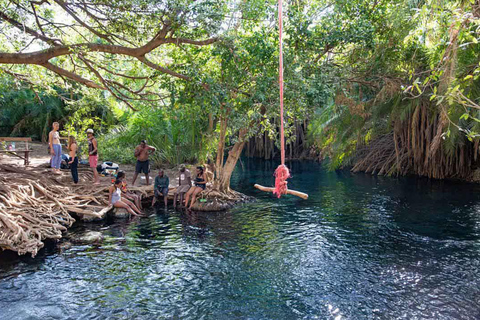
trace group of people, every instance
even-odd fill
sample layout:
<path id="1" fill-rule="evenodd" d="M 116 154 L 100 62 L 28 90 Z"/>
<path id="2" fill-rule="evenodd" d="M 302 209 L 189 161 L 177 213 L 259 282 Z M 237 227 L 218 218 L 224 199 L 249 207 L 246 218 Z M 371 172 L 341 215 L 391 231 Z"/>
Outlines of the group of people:
<path id="1" fill-rule="evenodd" d="M 181 165 L 178 174 L 178 186 L 175 191 L 173 205 L 175 209 L 177 206 L 177 198 L 181 206 L 183 205 L 185 197 L 185 207 L 191 209 L 196 200 L 198 195 L 201 191 L 205 190 L 207 181 L 204 168 L 201 166 L 196 167 L 196 174 L 193 180 L 193 187 L 192 184 L 192 179 L 190 171 L 186 167 L 185 165 Z M 167 205 L 167 199 L 169 187 L 169 178 L 165 173 L 163 169 L 159 169 L 158 174 L 155 179 L 154 188 L 154 197 L 152 200 L 152 207 L 158 198 L 163 197 L 165 208 Z"/>
<path id="2" fill-rule="evenodd" d="M 181 165 L 178 174 L 178 184 L 174 196 L 174 208 L 176 208 L 178 202 L 187 208 L 191 209 L 197 198 L 198 194 L 206 188 L 207 179 L 204 167 L 200 166 L 196 168 L 195 178 L 193 180 L 191 174 L 185 165 Z M 127 190 L 126 176 L 124 171 L 119 171 L 115 179 L 109 189 L 109 203 L 118 208 L 123 208 L 133 215 L 140 214 L 142 209 L 141 196 Z M 149 157 L 152 153 L 156 152 L 156 148 L 148 145 L 145 139 L 135 149 L 134 154 L 137 159 L 132 185 L 134 185 L 139 174 L 144 172 L 147 186 L 149 184 L 149 176 L 150 170 Z M 59 127 L 59 123 L 55 122 L 49 136 L 49 147 L 51 155 L 51 168 L 55 174 L 59 174 L 62 158 L 62 146 L 60 142 Z M 92 128 L 87 130 L 89 165 L 93 172 L 93 183 L 98 184 L 101 182 L 97 168 L 98 160 L 98 144 Z M 160 197 L 163 197 L 165 207 L 167 207 L 167 199 L 170 183 L 169 178 L 163 169 L 159 169 L 158 174 L 155 178 L 154 185 L 154 197 L 152 201 L 152 207 Z M 70 167 L 73 181 L 76 185 L 78 182 L 78 145 L 74 136 L 69 135 L 67 147 L 69 154 L 68 163 Z"/>
<path id="3" fill-rule="evenodd" d="M 178 186 L 175 191 L 173 205 L 177 209 L 177 202 L 181 206 L 191 209 L 196 200 L 198 195 L 201 191 L 205 190 L 207 181 L 206 178 L 204 168 L 200 166 L 196 168 L 196 176 L 193 180 L 193 187 L 191 174 L 185 165 L 181 165 L 178 174 Z M 142 208 L 140 196 L 127 190 L 127 185 L 124 172 L 120 170 L 115 181 L 109 189 L 109 201 L 114 207 L 126 209 L 130 214 L 135 215 L 139 214 Z M 156 203 L 157 199 L 162 198 L 166 208 L 167 204 L 169 190 L 170 180 L 163 169 L 159 169 L 158 174 L 155 178 L 154 185 L 154 196 L 152 200 L 152 207 Z M 135 171 L 134 182 L 139 172 L 139 165 L 137 161 L 136 173 Z"/>
<path id="4" fill-rule="evenodd" d="M 50 163 L 53 173 L 60 174 L 60 170 L 62 159 L 62 146 L 60 141 L 59 128 L 59 122 L 53 122 L 52 129 L 49 134 L 49 148 L 51 156 L 51 160 Z M 89 129 L 86 131 L 87 135 L 89 159 L 89 165 L 92 169 L 93 173 L 94 184 L 100 184 L 100 178 L 97 170 L 98 158 L 98 146 L 96 138 L 95 138 L 93 129 Z M 76 185 L 78 182 L 78 164 L 79 162 L 77 154 L 78 150 L 78 145 L 75 137 L 71 135 L 68 138 L 67 148 L 69 153 L 68 164 L 70 167 L 73 181 Z"/>

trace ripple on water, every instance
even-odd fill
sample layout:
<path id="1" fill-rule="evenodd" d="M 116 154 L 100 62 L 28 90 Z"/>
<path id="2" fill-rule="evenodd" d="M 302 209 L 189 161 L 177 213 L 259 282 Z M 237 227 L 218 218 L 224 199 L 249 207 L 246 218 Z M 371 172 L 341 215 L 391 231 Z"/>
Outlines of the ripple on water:
<path id="1" fill-rule="evenodd" d="M 26 257 L 0 262 L 0 319 L 328 319 L 480 319 L 480 281 L 477 276 L 480 265 L 480 195 L 475 186 L 459 184 L 428 183 L 415 179 L 393 179 L 351 174 L 347 172 L 327 173 L 313 163 L 292 164 L 292 187 L 310 193 L 310 199 L 305 201 L 290 197 L 278 200 L 251 187 L 253 182 L 272 185 L 272 174 L 263 165 L 248 160 L 245 167 L 249 170 L 236 172 L 232 180 L 237 189 L 258 197 L 258 201 L 224 213 L 185 214 L 159 211 L 146 218 L 100 224 L 78 225 L 69 232 L 69 238 L 77 238 L 92 230 L 102 232 L 104 239 L 92 245 L 73 242 L 72 247 L 60 251 L 51 245 L 34 259 Z"/>

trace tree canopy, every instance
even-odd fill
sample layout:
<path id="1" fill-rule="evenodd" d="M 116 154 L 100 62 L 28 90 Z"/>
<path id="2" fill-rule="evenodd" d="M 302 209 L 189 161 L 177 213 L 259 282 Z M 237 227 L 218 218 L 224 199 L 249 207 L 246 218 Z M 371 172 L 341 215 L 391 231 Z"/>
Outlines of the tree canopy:
<path id="1" fill-rule="evenodd" d="M 84 128 L 89 114 L 98 114 L 102 102 L 115 118 L 102 124 L 110 142 L 129 143 L 143 135 L 163 143 L 166 151 L 159 161 L 178 162 L 217 156 L 217 167 L 229 164 L 225 184 L 247 140 L 260 134 L 278 142 L 278 48 L 277 1 L 213 0 L 152 1 L 56 0 L 42 1 L 0 0 L 0 70 L 6 77 L 4 88 L 21 88 L 28 92 L 27 99 L 42 97 L 39 93 L 57 96 L 73 112 L 65 114 L 69 121 L 69 130 Z M 385 174 L 401 174 L 414 173 L 433 177 L 468 176 L 475 166 L 480 138 L 478 75 L 480 6 L 477 0 L 290 0 L 285 2 L 284 40 L 286 128 L 287 142 L 298 139 L 295 131 L 308 129 L 311 145 L 317 149 L 333 168 L 352 165 L 354 169 Z M 4 93 L 2 105 L 7 109 L 17 100 Z M 227 148 L 232 159 L 225 161 L 222 156 Z M 176 146 L 193 151 L 182 155 Z M 222 169 L 217 168 L 217 176 L 222 177 Z M 9 129 L 18 124 L 12 119 Z"/>

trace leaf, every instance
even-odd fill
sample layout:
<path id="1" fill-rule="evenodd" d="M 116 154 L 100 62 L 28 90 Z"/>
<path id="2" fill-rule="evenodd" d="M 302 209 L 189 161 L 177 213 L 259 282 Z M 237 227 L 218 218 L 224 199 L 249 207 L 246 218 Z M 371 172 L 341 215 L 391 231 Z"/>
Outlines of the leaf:
<path id="1" fill-rule="evenodd" d="M 420 95 L 421 93 L 422 95 L 422 91 L 421 91 L 419 86 L 417 82 L 415 82 L 414 85 Z"/>

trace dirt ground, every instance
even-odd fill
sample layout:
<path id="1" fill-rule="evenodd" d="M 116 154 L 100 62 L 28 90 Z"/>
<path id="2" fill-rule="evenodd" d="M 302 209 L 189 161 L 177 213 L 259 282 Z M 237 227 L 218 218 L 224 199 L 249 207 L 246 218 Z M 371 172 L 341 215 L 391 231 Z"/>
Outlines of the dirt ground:
<path id="1" fill-rule="evenodd" d="M 43 144 L 38 142 L 29 143 L 29 146 L 32 151 L 30 154 L 30 167 L 49 167 L 50 157 L 48 153 L 48 144 Z M 24 167 L 24 160 L 11 155 L 0 153 L 0 163 L 12 165 L 20 167 Z M 134 165 L 122 164 L 119 163 L 120 170 L 125 171 L 128 183 L 131 184 L 135 170 Z M 166 174 L 170 179 L 170 187 L 174 187 L 178 186 L 177 170 L 165 169 Z M 135 186 L 146 185 L 145 175 L 142 172 L 137 178 Z M 105 177 L 100 176 L 101 184 L 104 185 L 110 185 L 112 177 L 109 176 Z M 152 171 L 149 176 L 150 184 L 154 184 L 154 179 L 158 172 L 156 171 Z M 70 170 L 62 170 L 62 176 L 70 176 Z M 79 165 L 79 169 L 88 167 L 88 165 Z M 80 181 L 79 184 L 88 184 L 88 181 Z M 17 149 L 21 149 L 23 147 L 17 143 Z M 65 147 L 63 147 L 63 153 L 68 153 Z M 103 161 L 100 154 L 99 164 Z M 115 162 L 115 159 L 109 159 L 107 160 Z"/>

